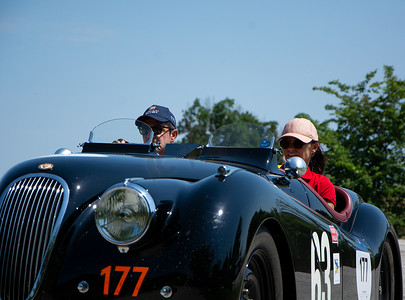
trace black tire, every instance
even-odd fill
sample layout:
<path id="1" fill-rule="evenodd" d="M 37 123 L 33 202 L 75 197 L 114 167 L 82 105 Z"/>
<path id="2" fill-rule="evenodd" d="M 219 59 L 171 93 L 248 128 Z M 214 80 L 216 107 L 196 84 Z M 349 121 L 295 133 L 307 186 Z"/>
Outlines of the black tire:
<path id="1" fill-rule="evenodd" d="M 391 246 L 389 242 L 385 240 L 384 247 L 382 253 L 381 264 L 380 268 L 379 289 L 379 300 L 391 300 L 395 299 L 395 270 L 393 254 Z"/>
<path id="2" fill-rule="evenodd" d="M 241 289 L 240 298 L 242 300 L 248 299 L 259 300 L 282 299 L 283 297 L 282 275 L 279 257 L 275 243 L 268 231 L 264 230 L 260 230 L 254 239 L 249 251 L 247 265 Z"/>

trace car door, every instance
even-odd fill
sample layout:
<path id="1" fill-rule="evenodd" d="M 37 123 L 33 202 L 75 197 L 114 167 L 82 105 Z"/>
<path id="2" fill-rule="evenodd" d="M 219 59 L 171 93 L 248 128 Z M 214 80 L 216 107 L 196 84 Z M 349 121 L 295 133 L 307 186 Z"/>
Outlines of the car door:
<path id="1" fill-rule="evenodd" d="M 290 245 L 292 249 L 293 255 L 297 257 L 295 262 L 296 270 L 297 299 L 342 299 L 343 290 L 342 253 L 342 245 L 346 245 L 338 227 L 333 221 L 333 217 L 329 214 L 327 210 L 323 210 L 321 206 L 317 205 L 318 199 L 299 180 L 291 179 L 288 184 L 279 182 L 278 186 L 282 191 L 298 200 L 304 205 L 297 206 L 298 211 L 291 214 L 297 217 L 294 221 L 290 219 L 284 224 L 286 231 L 292 232 L 293 238 L 290 239 Z M 300 226 L 293 226 L 294 223 Z"/>

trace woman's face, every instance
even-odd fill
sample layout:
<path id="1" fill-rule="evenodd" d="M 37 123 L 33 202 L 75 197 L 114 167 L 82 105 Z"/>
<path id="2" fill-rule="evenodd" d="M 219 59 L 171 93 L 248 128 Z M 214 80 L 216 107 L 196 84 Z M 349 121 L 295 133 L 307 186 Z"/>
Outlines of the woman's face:
<path id="1" fill-rule="evenodd" d="M 292 157 L 296 156 L 300 157 L 305 161 L 308 166 L 311 159 L 311 158 L 315 153 L 319 147 L 319 143 L 317 142 L 311 143 L 304 143 L 301 141 L 295 138 L 291 137 L 284 137 L 280 142 L 280 144 L 283 149 L 284 156 L 286 160 L 287 160 Z"/>

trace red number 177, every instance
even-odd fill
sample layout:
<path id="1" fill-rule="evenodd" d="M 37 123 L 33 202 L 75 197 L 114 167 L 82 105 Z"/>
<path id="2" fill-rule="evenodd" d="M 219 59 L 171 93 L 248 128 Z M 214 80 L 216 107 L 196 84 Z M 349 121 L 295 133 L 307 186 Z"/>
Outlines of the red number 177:
<path id="1" fill-rule="evenodd" d="M 131 270 L 131 266 L 115 266 L 115 267 L 114 271 L 118 272 L 122 272 L 122 274 L 119 282 L 114 292 L 114 295 L 119 295 L 122 287 L 128 275 Z M 141 274 L 138 280 L 133 293 L 132 296 L 135 297 L 138 295 L 139 290 L 146 275 L 149 269 L 148 267 L 133 267 L 133 272 L 137 273 L 141 273 Z M 109 286 L 112 266 L 109 266 L 101 270 L 101 276 L 105 276 L 103 293 L 104 295 L 108 295 L 109 291 Z"/>

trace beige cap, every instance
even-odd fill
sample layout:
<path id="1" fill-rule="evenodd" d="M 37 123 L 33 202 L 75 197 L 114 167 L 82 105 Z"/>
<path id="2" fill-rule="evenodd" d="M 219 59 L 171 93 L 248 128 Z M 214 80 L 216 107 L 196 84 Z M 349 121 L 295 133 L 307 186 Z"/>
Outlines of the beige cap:
<path id="1" fill-rule="evenodd" d="M 310 120 L 303 118 L 295 118 L 295 119 L 288 121 L 284 127 L 282 134 L 277 141 L 279 141 L 285 137 L 294 137 L 300 140 L 305 143 L 309 143 L 313 140 L 318 142 L 318 136 L 316 128 Z"/>

